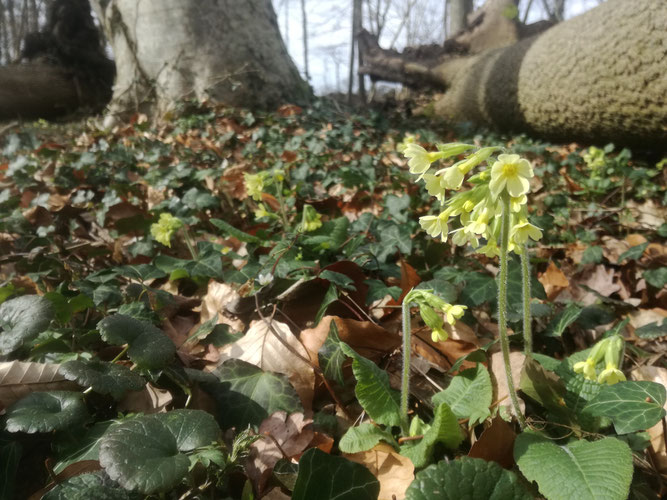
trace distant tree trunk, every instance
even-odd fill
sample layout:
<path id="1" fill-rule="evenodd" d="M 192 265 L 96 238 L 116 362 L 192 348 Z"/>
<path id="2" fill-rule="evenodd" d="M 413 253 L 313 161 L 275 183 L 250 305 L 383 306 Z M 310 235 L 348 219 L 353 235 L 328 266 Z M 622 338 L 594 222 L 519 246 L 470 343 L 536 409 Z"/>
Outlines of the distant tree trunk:
<path id="1" fill-rule="evenodd" d="M 438 115 L 455 120 L 471 121 L 505 131 L 520 130 L 561 140 L 607 141 L 664 145 L 667 141 L 667 79 L 665 75 L 665 47 L 667 43 L 667 3 L 653 0 L 608 0 L 592 10 L 533 36 L 541 27 L 512 22 L 502 15 L 504 0 L 486 2 L 483 20 L 442 47 L 424 47 L 407 50 L 402 53 L 380 49 L 372 35 L 365 36 L 364 72 L 382 79 L 447 90 L 433 108 Z"/>
<path id="2" fill-rule="evenodd" d="M 270 0 L 108 0 L 92 0 L 92 4 L 103 26 L 113 50 L 117 68 L 117 76 L 110 108 L 112 113 L 125 114 L 133 110 L 163 111 L 169 109 L 175 101 L 186 98 L 209 99 L 235 106 L 271 108 L 286 102 L 305 103 L 310 97 L 310 89 L 300 76 L 281 38 L 275 13 Z"/>
<path id="3" fill-rule="evenodd" d="M 449 0 L 448 4 L 449 10 L 449 28 L 448 33 L 453 36 L 467 28 L 467 18 L 473 9 L 473 0 Z"/>
<path id="4" fill-rule="evenodd" d="M 309 68 L 308 45 L 307 13 L 306 12 L 306 0 L 301 0 L 302 26 L 303 47 L 304 61 L 304 72 L 306 80 L 309 81 L 310 79 Z"/>
<path id="5" fill-rule="evenodd" d="M 358 37 L 362 29 L 362 0 L 353 0 L 352 31 L 350 53 L 350 62 L 348 88 L 348 102 L 352 101 L 355 70 L 355 53 L 359 68 L 363 66 L 361 50 L 359 49 Z M 361 102 L 366 102 L 365 82 L 363 74 L 358 74 L 358 91 Z"/>

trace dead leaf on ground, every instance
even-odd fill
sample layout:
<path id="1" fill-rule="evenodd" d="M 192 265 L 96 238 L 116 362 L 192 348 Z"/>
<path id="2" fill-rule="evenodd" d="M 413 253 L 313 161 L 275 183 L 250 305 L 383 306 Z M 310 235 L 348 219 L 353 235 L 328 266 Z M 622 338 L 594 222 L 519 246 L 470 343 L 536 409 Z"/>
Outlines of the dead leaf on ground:
<path id="1" fill-rule="evenodd" d="M 0 362 L 0 408 L 6 408 L 25 396 L 33 392 L 42 391 L 65 390 L 75 390 L 79 388 L 78 384 L 69 381 L 58 373 L 59 364 L 50 364 L 31 362 L 12 361 L 8 362 Z"/>
<path id="2" fill-rule="evenodd" d="M 656 322 L 660 324 L 667 316 L 667 310 L 660 308 L 655 308 L 651 309 L 640 309 L 630 314 L 630 325 L 633 329 L 637 329 L 652 323 Z"/>
<path id="3" fill-rule="evenodd" d="M 546 271 L 538 276 L 538 279 L 543 286 L 549 300 L 554 300 L 560 293 L 560 292 L 568 287 L 570 283 L 564 273 L 555 265 L 553 261 L 550 261 L 549 265 Z"/>
<path id="4" fill-rule="evenodd" d="M 301 341 L 309 353 L 311 361 L 318 366 L 318 352 L 324 343 L 329 333 L 331 321 L 335 321 L 340 339 L 354 349 L 361 355 L 370 359 L 376 360 L 383 355 L 392 351 L 400 345 L 401 340 L 399 336 L 392 334 L 382 327 L 369 321 L 360 321 L 332 316 L 325 316 L 315 328 L 306 329 L 301 332 L 300 337 Z"/>
<path id="5" fill-rule="evenodd" d="M 478 458 L 498 463 L 503 467 L 510 470 L 514 465 L 513 447 L 516 435 L 512 427 L 498 415 L 491 422 L 490 426 L 483 431 L 480 437 L 472 446 L 468 454 L 469 457 Z"/>
<path id="6" fill-rule="evenodd" d="M 231 303 L 238 300 L 240 297 L 234 288 L 224 283 L 220 283 L 214 280 L 209 281 L 207 293 L 202 297 L 200 322 L 203 323 L 213 318 L 216 314 L 218 315 L 217 324 L 226 324 L 230 326 L 233 331 L 242 331 L 244 327 L 243 321 L 226 314 L 226 306 Z"/>
<path id="7" fill-rule="evenodd" d="M 615 272 L 613 269 L 607 268 L 603 265 L 598 265 L 591 276 L 581 284 L 584 284 L 601 295 L 608 297 L 614 293 L 619 291 L 621 287 L 618 283 L 615 283 Z"/>
<path id="8" fill-rule="evenodd" d="M 306 419 L 302 413 L 294 413 L 290 415 L 283 411 L 279 411 L 272 414 L 261 423 L 258 433 L 263 436 L 251 445 L 247 463 L 246 471 L 256 487 L 260 495 L 271 476 L 275 464 L 282 458 L 297 460 L 315 436 L 312 427 L 312 419 Z"/>
<path id="9" fill-rule="evenodd" d="M 662 422 L 658 422 L 655 426 L 651 427 L 648 431 L 651 441 L 651 447 L 655 464 L 660 473 L 667 474 L 667 450 Z M 635 368 L 631 371 L 630 376 L 632 380 L 643 381 L 649 381 L 661 384 L 667 389 L 667 368 L 652 366 L 643 366 Z M 667 401 L 664 406 L 667 411 Z"/>
<path id="10" fill-rule="evenodd" d="M 627 200 L 626 207 L 635 219 L 634 223 L 627 225 L 632 228 L 639 227 L 645 229 L 656 230 L 664 223 L 667 218 L 667 208 L 656 204 L 653 200 L 649 199 L 641 205 L 634 200 Z"/>
<path id="11" fill-rule="evenodd" d="M 298 394 L 306 410 L 310 409 L 313 397 L 315 377 L 313 367 L 303 359 L 309 359 L 309 353 L 294 335 L 286 324 L 276 321 L 266 320 L 254 321 L 245 335 L 239 340 L 222 348 L 220 352 L 220 365 L 229 359 L 240 359 L 267 371 L 271 371 L 283 374 L 287 376 Z"/>
<path id="12" fill-rule="evenodd" d="M 498 403 L 498 407 L 504 406 L 507 407 L 510 413 L 514 415 L 511 402 L 509 395 L 507 379 L 503 356 L 501 351 L 497 351 L 492 354 L 489 359 L 489 363 L 492 377 L 495 382 L 495 395 L 494 400 Z M 510 363 L 512 376 L 515 387 L 518 387 L 525 360 L 524 354 L 520 352 L 510 352 Z M 525 404 L 520 397 L 519 402 L 522 412 L 525 411 Z"/>
<path id="13" fill-rule="evenodd" d="M 378 500 L 401 500 L 405 498 L 405 493 L 408 487 L 414 479 L 414 466 L 408 458 L 398 454 L 389 444 L 381 443 L 370 450 L 353 454 L 344 454 L 345 458 L 357 463 L 364 465 L 380 481 L 380 489 Z"/>
<path id="14" fill-rule="evenodd" d="M 603 255 L 611 264 L 617 264 L 620 256 L 629 249 L 631 245 L 626 241 L 620 240 L 610 236 L 604 236 L 601 238 L 602 244 Z"/>
<path id="15" fill-rule="evenodd" d="M 139 412 L 148 414 L 165 412 L 168 405 L 172 402 L 173 398 L 170 392 L 166 390 L 159 389 L 148 383 L 144 388 L 138 391 L 129 391 L 119 403 L 117 407 L 118 411 L 127 411 L 137 413 Z"/>

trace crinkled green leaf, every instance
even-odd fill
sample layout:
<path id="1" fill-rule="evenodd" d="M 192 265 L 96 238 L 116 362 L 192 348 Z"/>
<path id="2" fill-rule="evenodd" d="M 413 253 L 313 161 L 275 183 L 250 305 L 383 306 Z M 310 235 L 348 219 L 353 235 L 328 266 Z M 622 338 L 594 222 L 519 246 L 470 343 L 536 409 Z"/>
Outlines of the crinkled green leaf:
<path id="1" fill-rule="evenodd" d="M 26 342 L 30 341 L 47 328 L 54 317 L 53 309 L 50 300 L 36 295 L 26 295 L 3 302 L 0 306 L 0 354 L 4 355 L 9 354 L 19 348 Z"/>
<path id="2" fill-rule="evenodd" d="M 442 461 L 428 467 L 416 474 L 415 478 L 406 491 L 406 500 L 461 500 L 465 499 L 474 500 L 532 500 L 533 496 L 528 492 L 513 472 L 504 469 L 496 463 L 477 458 L 463 457 L 452 461 Z"/>
<path id="3" fill-rule="evenodd" d="M 327 379 L 332 380 L 343 386 L 344 382 L 342 365 L 346 358 L 346 356 L 341 347 L 336 322 L 332 319 L 330 325 L 329 333 L 324 343 L 318 352 L 318 359 L 320 367 L 324 375 Z"/>
<path id="4" fill-rule="evenodd" d="M 664 385 L 648 381 L 623 381 L 610 386 L 603 386 L 595 397 L 585 406 L 584 411 L 596 416 L 602 416 L 609 417 L 612 421 L 617 434 L 625 434 L 648 429 L 660 421 L 665 414 L 664 406 L 666 399 L 666 391 Z"/>
<path id="5" fill-rule="evenodd" d="M 658 289 L 662 289 L 667 283 L 667 267 L 661 267 L 654 269 L 648 270 L 643 273 L 643 278 L 652 286 Z"/>
<path id="6" fill-rule="evenodd" d="M 367 468 L 362 465 L 348 460 L 342 457 L 330 455 L 316 448 L 311 448 L 303 454 L 299 462 L 299 472 L 292 496 L 292 500 L 315 500 L 319 499 L 354 500 L 377 500 L 380 488 L 379 482 Z"/>
<path id="7" fill-rule="evenodd" d="M 650 242 L 645 242 L 641 244 L 631 247 L 620 255 L 617 262 L 620 265 L 625 259 L 634 260 L 640 259 L 648 246 Z"/>
<path id="8" fill-rule="evenodd" d="M 370 423 L 363 423 L 362 425 L 350 427 L 340 440 L 339 445 L 340 450 L 345 453 L 355 453 L 371 449 L 381 441 L 384 441 L 397 448 L 397 444 L 392 435 L 388 432 Z"/>
<path id="9" fill-rule="evenodd" d="M 399 394 L 390 387 L 388 374 L 371 361 L 359 355 L 345 343 L 341 342 L 341 347 L 344 353 L 353 359 L 352 369 L 357 382 L 355 388 L 355 393 L 360 404 L 368 414 L 376 423 L 391 426 L 400 426 L 399 405 Z"/>
<path id="10" fill-rule="evenodd" d="M 455 449 L 462 441 L 464 437 L 462 433 L 456 416 L 446 403 L 441 403 L 436 409 L 434 417 L 430 427 L 421 440 L 417 441 L 409 441 L 405 444 L 401 446 L 401 454 L 409 458 L 413 463 L 415 467 L 423 467 L 427 465 L 431 458 L 434 445 L 440 442 L 450 449 Z"/>
<path id="11" fill-rule="evenodd" d="M 126 316 L 118 314 L 104 318 L 98 323 L 97 327 L 104 341 L 112 344 L 119 345 L 129 344 L 128 355 L 132 361 L 142 368 L 151 369 L 163 368 L 172 359 L 176 349 L 172 341 L 160 329 L 149 323 Z"/>
<path id="12" fill-rule="evenodd" d="M 523 475 L 530 480 L 537 482 L 540 493 L 550 500 L 623 500 L 627 499 L 633 472 L 632 453 L 627 444 L 617 439 L 608 437 L 594 442 L 583 440 L 571 441 L 564 445 L 558 445 L 553 440 L 531 432 L 524 432 L 515 438 L 514 457 Z"/>
<path id="13" fill-rule="evenodd" d="M 278 373 L 266 372 L 254 365 L 238 359 L 230 359 L 223 363 L 216 372 L 222 384 L 206 384 L 205 389 L 210 392 L 220 407 L 220 417 L 225 428 L 234 426 L 245 427 L 249 424 L 258 425 L 267 417 L 276 411 L 282 410 L 291 413 L 303 411 L 299 397 L 286 376 Z"/>
<path id="14" fill-rule="evenodd" d="M 338 289 L 332 282 L 329 286 L 325 295 L 322 299 L 320 306 L 316 314 L 314 321 L 317 325 L 325 314 L 328 306 L 338 300 Z"/>
<path id="15" fill-rule="evenodd" d="M 490 416 L 489 408 L 492 403 L 493 389 L 489 373 L 482 364 L 477 364 L 475 368 L 464 370 L 454 377 L 447 388 L 431 397 L 435 406 L 446 402 L 458 419 L 469 419 L 469 426 L 473 426 Z"/>
<path id="16" fill-rule="evenodd" d="M 110 477 L 126 489 L 137 490 L 144 494 L 167 491 L 180 483 L 187 473 L 190 465 L 190 459 L 182 452 L 187 452 L 199 446 L 205 446 L 219 438 L 220 430 L 212 415 L 199 410 L 175 410 L 167 413 L 144 416 L 125 421 L 109 429 L 101 440 L 99 458 L 101 464 Z"/>
<path id="17" fill-rule="evenodd" d="M 127 265 L 115 268 L 115 271 L 120 275 L 133 279 L 141 281 L 149 281 L 149 280 L 162 278 L 168 276 L 164 271 L 153 265 L 149 264 L 136 264 L 134 265 Z"/>
<path id="18" fill-rule="evenodd" d="M 485 274 L 474 272 L 464 274 L 465 286 L 461 291 L 460 298 L 461 302 L 469 306 L 478 306 L 484 303 L 492 300 L 496 297 L 497 293 L 496 283 L 492 277 Z"/>
<path id="19" fill-rule="evenodd" d="M 136 493 L 128 491 L 119 487 L 117 483 L 108 478 L 104 472 L 83 474 L 72 477 L 57 485 L 43 496 L 41 500 L 138 500 L 142 497 Z"/>
<path id="20" fill-rule="evenodd" d="M 83 432 L 59 434 L 54 442 L 54 448 L 56 452 L 57 461 L 53 467 L 54 474 L 58 474 L 63 471 L 66 467 L 74 463 L 87 460 L 99 460 L 99 447 L 101 439 L 110 426 L 117 425 L 114 421 L 101 421 L 96 423 L 89 427 Z"/>
<path id="21" fill-rule="evenodd" d="M 246 233 L 241 231 L 234 227 L 230 224 L 223 220 L 215 218 L 210 219 L 210 221 L 213 225 L 229 234 L 229 235 L 234 237 L 240 241 L 248 243 L 261 243 L 261 239 L 255 236 Z"/>
<path id="22" fill-rule="evenodd" d="M 146 382 L 140 375 L 125 366 L 96 360 L 74 360 L 60 364 L 59 373 L 69 380 L 75 381 L 80 385 L 84 387 L 91 387 L 96 392 L 102 394 L 109 394 L 116 399 L 120 399 L 128 390 L 134 391 L 139 390 L 145 386 Z"/>
<path id="23" fill-rule="evenodd" d="M 81 393 L 68 391 L 51 391 L 49 392 L 35 392 L 30 394 L 18 401 L 7 410 L 6 419 L 6 427 L 9 432 L 24 432 L 28 433 L 47 432 L 61 430 L 81 424 L 87 419 L 88 415 Z"/>

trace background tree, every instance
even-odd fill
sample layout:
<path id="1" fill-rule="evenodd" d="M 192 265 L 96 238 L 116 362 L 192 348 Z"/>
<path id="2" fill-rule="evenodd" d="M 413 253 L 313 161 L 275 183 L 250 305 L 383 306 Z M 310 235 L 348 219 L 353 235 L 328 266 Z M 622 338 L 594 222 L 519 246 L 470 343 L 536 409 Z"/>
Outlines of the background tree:
<path id="1" fill-rule="evenodd" d="M 474 16 L 469 29 L 439 48 L 433 47 L 407 50 L 402 53 L 380 49 L 372 35 L 364 36 L 364 66 L 361 71 L 374 77 L 415 86 L 427 86 L 446 91 L 432 109 L 441 116 L 454 120 L 472 121 L 503 130 L 522 130 L 558 139 L 651 143 L 664 144 L 667 140 L 667 117 L 664 48 L 667 44 L 667 4 L 650 0 L 608 0 L 590 11 L 545 30 L 550 24 L 546 22 L 527 26 L 507 16 L 508 8 L 517 8 L 513 0 L 490 0 Z"/>

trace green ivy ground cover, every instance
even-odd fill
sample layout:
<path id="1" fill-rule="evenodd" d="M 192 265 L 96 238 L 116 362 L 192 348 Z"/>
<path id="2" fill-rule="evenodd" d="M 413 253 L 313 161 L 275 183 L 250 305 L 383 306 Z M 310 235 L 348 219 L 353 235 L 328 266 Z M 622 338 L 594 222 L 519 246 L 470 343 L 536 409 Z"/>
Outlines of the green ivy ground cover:
<path id="1" fill-rule="evenodd" d="M 186 103 L 172 121 L 153 127 L 139 115 L 123 126 L 105 133 L 83 125 L 32 124 L 11 131 L 0 142 L 0 405 L 0 498 L 263 498 L 453 498 L 641 499 L 659 497 L 667 469 L 664 436 L 667 252 L 665 214 L 665 161 L 650 154 L 609 146 L 554 145 L 525 138 L 478 135 L 393 114 L 351 115 L 321 102 L 306 110 L 291 106 L 263 115 Z M 438 141 L 464 141 L 478 147 L 498 144 L 530 161 L 535 172 L 527 216 L 544 234 L 531 256 L 531 307 L 535 355 L 514 378 L 525 406 L 526 430 L 513 421 L 497 373 L 497 259 L 429 237 L 417 221 L 436 210 L 428 190 L 411 179 L 406 160 L 396 149 L 407 136 L 431 150 Z M 399 306 L 410 289 L 429 291 L 447 304 L 460 304 L 455 329 L 432 336 L 445 322 L 424 304 L 408 323 L 412 336 L 413 362 L 408 405 L 410 425 L 402 420 Z M 611 385 L 586 378 L 579 370 L 605 370 L 605 359 L 588 367 L 597 340 L 624 338 L 619 366 L 625 379 Z M 518 259 L 508 262 L 507 313 L 512 351 L 522 351 L 522 270 Z"/>

